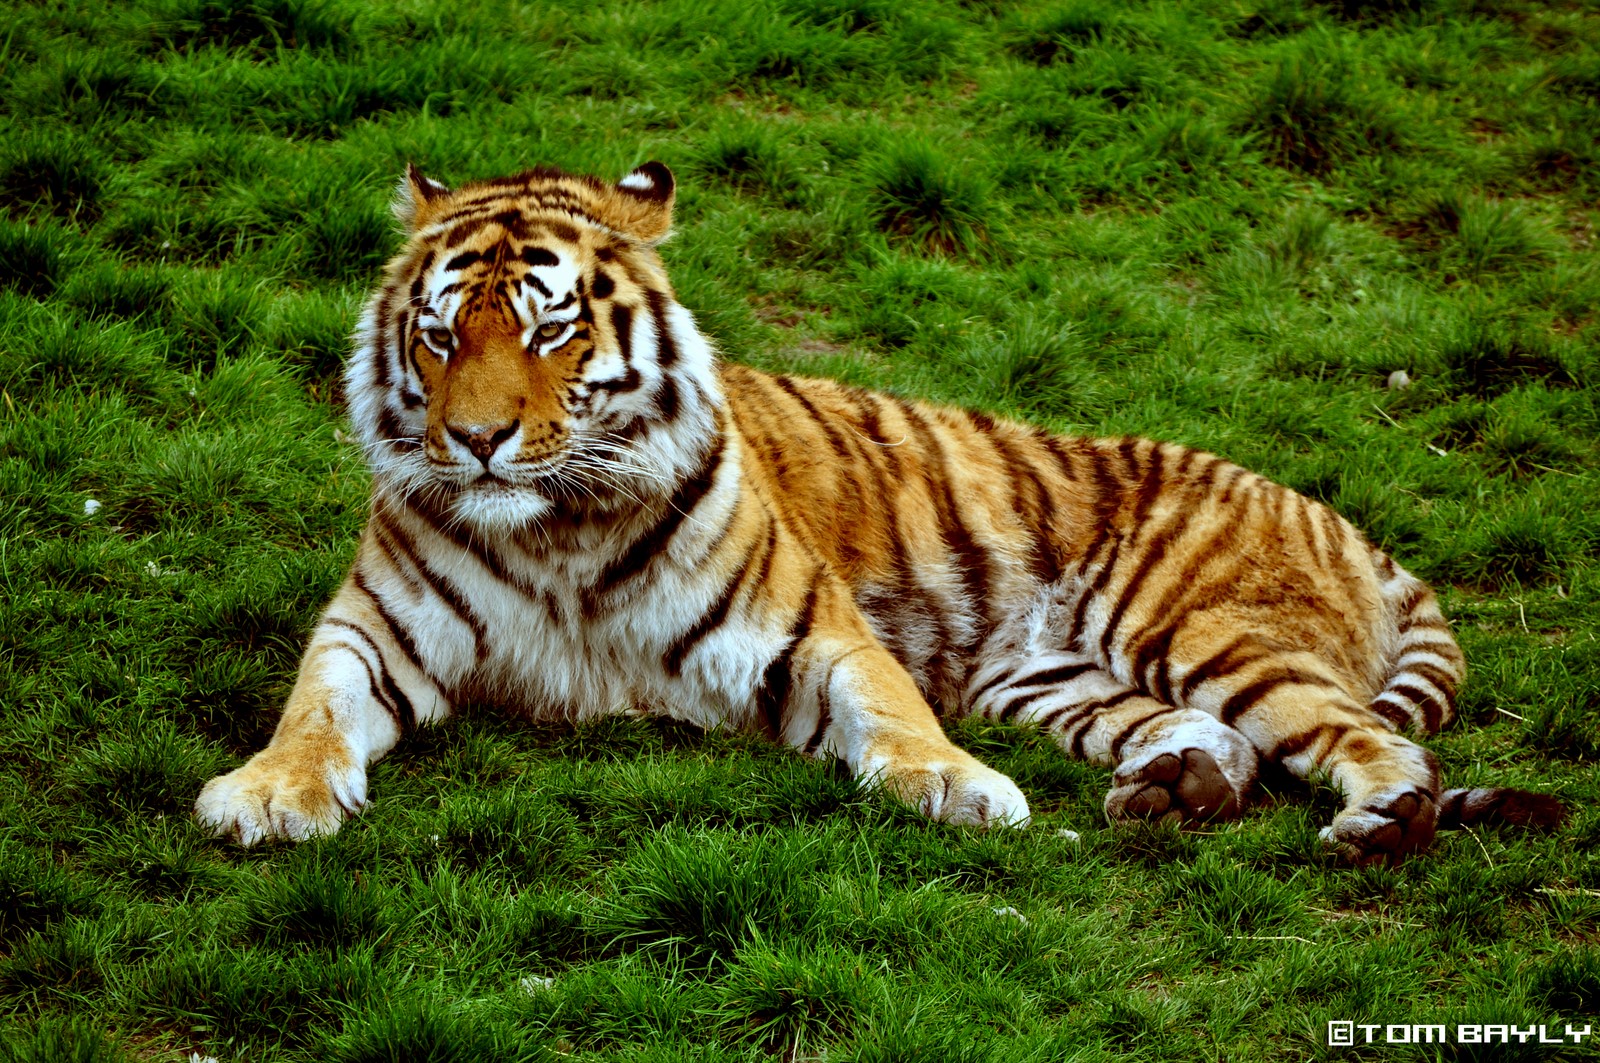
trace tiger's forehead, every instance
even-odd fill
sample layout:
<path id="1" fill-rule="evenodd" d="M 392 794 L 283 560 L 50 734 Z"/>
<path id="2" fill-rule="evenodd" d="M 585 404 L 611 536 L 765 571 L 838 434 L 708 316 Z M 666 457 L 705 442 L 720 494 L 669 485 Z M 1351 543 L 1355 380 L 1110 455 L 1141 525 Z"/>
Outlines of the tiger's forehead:
<path id="1" fill-rule="evenodd" d="M 559 212 L 529 210 L 524 203 L 498 196 L 478 209 L 460 210 L 419 234 L 417 294 L 435 302 L 458 294 L 463 301 L 480 292 L 492 291 L 515 302 L 527 301 L 543 311 L 569 297 L 581 283 L 584 261 L 591 255 L 608 257 L 612 242 L 609 235 Z"/>
<path id="2" fill-rule="evenodd" d="M 430 227 L 427 234 L 440 236 L 448 247 L 470 241 L 483 227 L 497 226 L 517 237 L 525 237 L 542 228 L 551 240 L 577 245 L 586 231 L 601 240 L 620 235 L 603 221 L 605 187 L 593 178 L 567 175 L 548 170 L 536 170 L 512 177 L 469 183 L 449 194 L 444 211 Z"/>

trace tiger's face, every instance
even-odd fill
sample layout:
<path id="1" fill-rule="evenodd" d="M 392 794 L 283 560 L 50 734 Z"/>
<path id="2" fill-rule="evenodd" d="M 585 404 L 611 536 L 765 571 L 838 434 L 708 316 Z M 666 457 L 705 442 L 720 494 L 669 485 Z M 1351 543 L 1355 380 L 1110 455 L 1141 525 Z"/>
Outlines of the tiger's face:
<path id="1" fill-rule="evenodd" d="M 670 472 L 675 424 L 685 409 L 685 389 L 702 392 L 710 352 L 679 350 L 699 341 L 673 296 L 653 246 L 668 234 L 675 184 L 666 166 L 650 162 L 614 185 L 544 170 L 452 190 L 409 169 L 394 208 L 411 235 L 367 309 L 346 378 L 351 411 L 379 481 L 409 497 L 423 495 L 473 524 L 510 528 L 537 518 L 558 502 L 615 503 L 630 498 L 629 478 L 657 479 Z"/>

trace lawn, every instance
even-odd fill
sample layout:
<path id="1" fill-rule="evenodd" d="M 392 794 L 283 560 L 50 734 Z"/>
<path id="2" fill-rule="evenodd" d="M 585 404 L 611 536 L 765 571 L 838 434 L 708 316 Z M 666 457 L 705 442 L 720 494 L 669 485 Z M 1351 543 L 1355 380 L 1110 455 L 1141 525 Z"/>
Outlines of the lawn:
<path id="1" fill-rule="evenodd" d="M 1458 1044 L 1458 1024 L 1600 1023 L 1600 211 L 1600 8 L 1580 0 L 1066 0 L 665 0 L 661 3 L 294 0 L 5 1 L 0 40 L 0 1060 L 602 1060 L 1008 1060 L 1600 1058 L 1594 1045 Z M 1455 832 L 1400 868 L 1342 867 L 1315 839 L 1337 796 L 1284 789 L 1238 823 L 1196 831 L 1108 828 L 1099 810 L 1111 776 L 1008 726 L 959 725 L 957 740 L 1020 782 L 1036 814 L 1026 832 L 947 829 L 858 790 L 839 770 L 744 736 L 634 719 L 578 727 L 528 726 L 481 705 L 407 741 L 372 773 L 373 806 L 330 840 L 246 851 L 205 838 L 188 816 L 200 784 L 265 743 L 316 613 L 342 578 L 364 519 L 368 476 L 344 422 L 337 375 L 362 298 L 398 239 L 386 202 L 407 161 L 450 183 L 546 164 L 614 178 L 655 157 L 679 176 L 678 233 L 663 253 L 681 298 L 730 360 L 955 402 L 1074 433 L 1151 435 L 1213 450 L 1330 504 L 1440 591 L 1470 664 L 1460 721 L 1430 745 L 1453 785 L 1507 783 L 1560 794 L 1575 813 L 1560 833 Z M 1448 1025 L 1450 1045 L 1330 1047 L 1335 1022 Z"/>

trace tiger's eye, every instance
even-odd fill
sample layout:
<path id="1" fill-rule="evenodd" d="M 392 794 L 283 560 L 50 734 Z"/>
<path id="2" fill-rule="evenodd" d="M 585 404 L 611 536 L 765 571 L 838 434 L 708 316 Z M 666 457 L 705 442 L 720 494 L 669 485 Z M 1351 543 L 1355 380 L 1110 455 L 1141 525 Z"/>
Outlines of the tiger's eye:
<path id="1" fill-rule="evenodd" d="M 566 327 L 565 323 L 555 322 L 548 322 L 541 325 L 536 329 L 535 333 L 538 338 L 545 340 L 550 340 L 554 339 L 562 333 Z"/>
<path id="2" fill-rule="evenodd" d="M 454 346 L 454 335 L 450 329 L 442 327 L 433 327 L 425 330 L 425 336 L 429 343 L 438 348 L 449 350 Z"/>

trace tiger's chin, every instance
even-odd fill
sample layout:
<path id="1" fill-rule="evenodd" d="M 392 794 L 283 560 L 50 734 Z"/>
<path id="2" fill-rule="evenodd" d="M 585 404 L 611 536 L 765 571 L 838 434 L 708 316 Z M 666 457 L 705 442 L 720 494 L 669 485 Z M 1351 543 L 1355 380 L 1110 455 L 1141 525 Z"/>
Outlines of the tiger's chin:
<path id="1" fill-rule="evenodd" d="M 486 478 L 466 486 L 455 493 L 451 505 L 453 516 L 487 535 L 508 534 L 526 526 L 549 514 L 555 506 L 554 500 L 536 488 Z"/>

